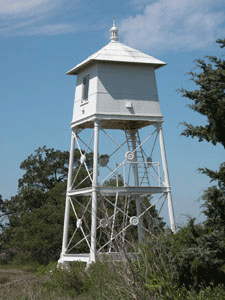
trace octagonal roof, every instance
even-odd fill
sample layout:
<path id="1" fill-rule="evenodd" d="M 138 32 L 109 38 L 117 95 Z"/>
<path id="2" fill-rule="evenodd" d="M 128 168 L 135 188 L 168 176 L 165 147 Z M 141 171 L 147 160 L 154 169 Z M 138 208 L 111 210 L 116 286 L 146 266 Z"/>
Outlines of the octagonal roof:
<path id="1" fill-rule="evenodd" d="M 90 56 L 82 62 L 67 72 L 67 75 L 77 75 L 82 69 L 86 67 L 90 64 L 96 61 L 114 62 L 129 63 L 145 64 L 152 65 L 156 69 L 165 65 L 166 63 L 146 54 L 140 51 L 127 46 L 117 41 L 113 40 L 112 41 L 95 53 Z"/>

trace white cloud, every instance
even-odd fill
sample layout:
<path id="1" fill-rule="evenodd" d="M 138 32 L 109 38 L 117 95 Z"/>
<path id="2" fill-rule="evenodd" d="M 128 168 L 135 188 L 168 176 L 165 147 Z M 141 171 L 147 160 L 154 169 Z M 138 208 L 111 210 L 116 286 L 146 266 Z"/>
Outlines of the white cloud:
<path id="1" fill-rule="evenodd" d="M 21 17 L 29 15 L 36 15 L 47 10 L 52 7 L 53 1 L 51 0 L 20 0 L 18 1 L 14 0 L 10 0 L 4 1 L 6 0 L 0 0 L 0 13 L 1 17 Z M 57 2 L 56 0 L 56 4 L 57 6 Z"/>
<path id="2" fill-rule="evenodd" d="M 150 3 L 150 1 L 148 0 L 130 0 L 131 2 L 131 6 L 132 4 L 135 8 L 139 9 L 143 9 L 146 5 Z M 151 1 L 152 2 L 155 0 Z"/>
<path id="3" fill-rule="evenodd" d="M 204 48 L 215 42 L 216 38 L 221 37 L 223 38 L 225 34 L 225 2 L 221 0 L 216 1 L 212 0 L 160 0 L 156 1 L 148 0 L 140 0 L 140 3 L 145 6 L 142 13 L 136 14 L 136 16 L 128 18 L 122 21 L 120 25 L 120 30 L 122 38 L 125 43 L 143 50 L 153 50 L 157 49 L 158 51 L 171 50 L 178 50 L 183 49 L 185 50 L 200 49 Z M 131 0 L 132 4 L 138 3 L 138 0 Z"/>
<path id="4" fill-rule="evenodd" d="M 72 7 L 74 8 L 79 1 L 80 0 L 73 0 L 72 2 L 69 0 L 9 0 L 0 0 L 0 16 L 1 20 L 0 27 L 0 35 L 37 35 L 41 34 L 52 35 L 65 33 L 77 30 L 74 25 L 64 22 L 60 21 L 54 18 L 62 13 L 68 11 Z"/>

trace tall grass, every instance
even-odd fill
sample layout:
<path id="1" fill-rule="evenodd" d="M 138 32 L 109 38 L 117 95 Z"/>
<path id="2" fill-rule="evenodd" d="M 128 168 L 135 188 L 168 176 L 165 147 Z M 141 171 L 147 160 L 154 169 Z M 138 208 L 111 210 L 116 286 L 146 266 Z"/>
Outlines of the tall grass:
<path id="1" fill-rule="evenodd" d="M 143 266 L 140 257 L 137 263 L 135 256 L 128 258 L 129 261 L 117 263 L 113 263 L 106 260 L 92 264 L 86 271 L 84 263 L 72 263 L 68 270 L 59 268 L 58 269 L 56 263 L 52 263 L 47 266 L 41 266 L 35 271 L 33 266 L 6 268 L 0 268 L 0 299 L 7 300 L 70 300 L 74 299 L 79 300 L 100 300 L 135 299 L 140 300 L 144 299 L 157 300 L 161 299 L 188 300 L 198 300 L 225 299 L 225 289 L 222 285 L 215 287 L 201 287 L 199 291 L 191 290 L 189 291 L 183 287 L 178 289 L 173 281 L 173 278 L 165 276 L 159 279 L 159 275 L 164 269 L 160 270 L 157 264 L 152 268 L 150 268 L 150 262 L 154 263 L 152 259 L 147 260 L 148 255 L 146 251 L 144 254 L 146 258 L 142 258 L 146 265 Z M 157 267 L 159 273 L 150 273 Z"/>

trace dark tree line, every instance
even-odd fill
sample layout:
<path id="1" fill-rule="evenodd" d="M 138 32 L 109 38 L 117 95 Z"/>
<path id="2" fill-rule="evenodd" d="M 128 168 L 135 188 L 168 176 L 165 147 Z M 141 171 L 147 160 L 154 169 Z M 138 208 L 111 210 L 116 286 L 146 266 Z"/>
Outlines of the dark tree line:
<path id="1" fill-rule="evenodd" d="M 193 285 L 198 286 L 199 284 L 208 285 L 212 282 L 216 284 L 225 282 L 225 162 L 221 162 L 218 170 L 211 170 L 207 168 L 199 168 L 200 171 L 208 176 L 210 181 L 216 183 L 205 191 L 202 197 L 202 211 L 206 218 L 204 222 L 197 225 L 191 217 L 186 227 L 180 229 L 173 241 L 171 247 L 175 262 L 177 266 L 177 277 L 180 284 L 185 284 L 187 287 Z M 190 78 L 196 85 L 197 89 L 191 91 L 184 89 L 180 89 L 181 95 L 191 101 L 187 106 L 198 114 L 205 116 L 206 120 L 205 125 L 194 125 L 185 122 L 182 135 L 193 138 L 197 138 L 199 142 L 206 141 L 214 145 L 221 144 L 225 149 L 225 61 L 223 57 L 209 56 L 204 60 L 196 60 L 195 63 L 198 72 L 189 72 Z M 225 47 L 225 39 L 216 41 L 222 49 Z"/>
<path id="2" fill-rule="evenodd" d="M 6 223 L 2 224 L 1 242 L 0 246 L 3 260 L 9 261 L 12 259 L 16 259 L 20 261 L 37 261 L 40 263 L 46 263 L 52 260 L 57 260 L 61 251 L 62 231 L 63 230 L 64 206 L 66 191 L 66 182 L 68 170 L 69 152 L 51 149 L 44 147 L 39 148 L 31 155 L 21 163 L 20 168 L 25 171 L 18 184 L 18 193 L 9 200 L 0 199 L 0 209 L 2 216 L 8 217 Z M 80 156 L 78 149 L 74 156 L 75 167 L 79 164 Z"/>

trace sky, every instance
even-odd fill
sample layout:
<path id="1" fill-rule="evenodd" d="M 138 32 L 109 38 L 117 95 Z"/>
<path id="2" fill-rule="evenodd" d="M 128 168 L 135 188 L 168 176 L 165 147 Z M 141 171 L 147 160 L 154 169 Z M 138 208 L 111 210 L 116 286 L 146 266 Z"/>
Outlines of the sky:
<path id="1" fill-rule="evenodd" d="M 225 52 L 215 44 L 216 38 L 225 38 L 225 0 L 110 0 L 31 0 L 0 0 L 0 158 L 0 193 L 5 200 L 17 193 L 18 179 L 24 174 L 20 169 L 20 163 L 41 146 L 63 150 L 70 150 L 70 124 L 72 117 L 75 83 L 75 77 L 64 75 L 67 71 L 101 48 L 109 42 L 109 32 L 114 18 L 119 31 L 119 41 L 165 62 L 168 65 L 156 71 L 157 83 L 161 110 L 164 116 L 163 127 L 176 221 L 178 225 L 183 225 L 188 214 L 202 221 L 200 205 L 203 192 L 210 184 L 208 178 L 197 171 L 199 167 L 217 168 L 224 160 L 224 151 L 221 145 L 214 146 L 206 142 L 199 143 L 197 140 L 181 136 L 183 121 L 197 125 L 205 122 L 205 118 L 187 108 L 188 100 L 183 98 L 177 90 L 181 88 L 194 89 L 194 85 L 187 73 L 194 69 L 194 60 L 209 55 L 220 56 Z"/>

